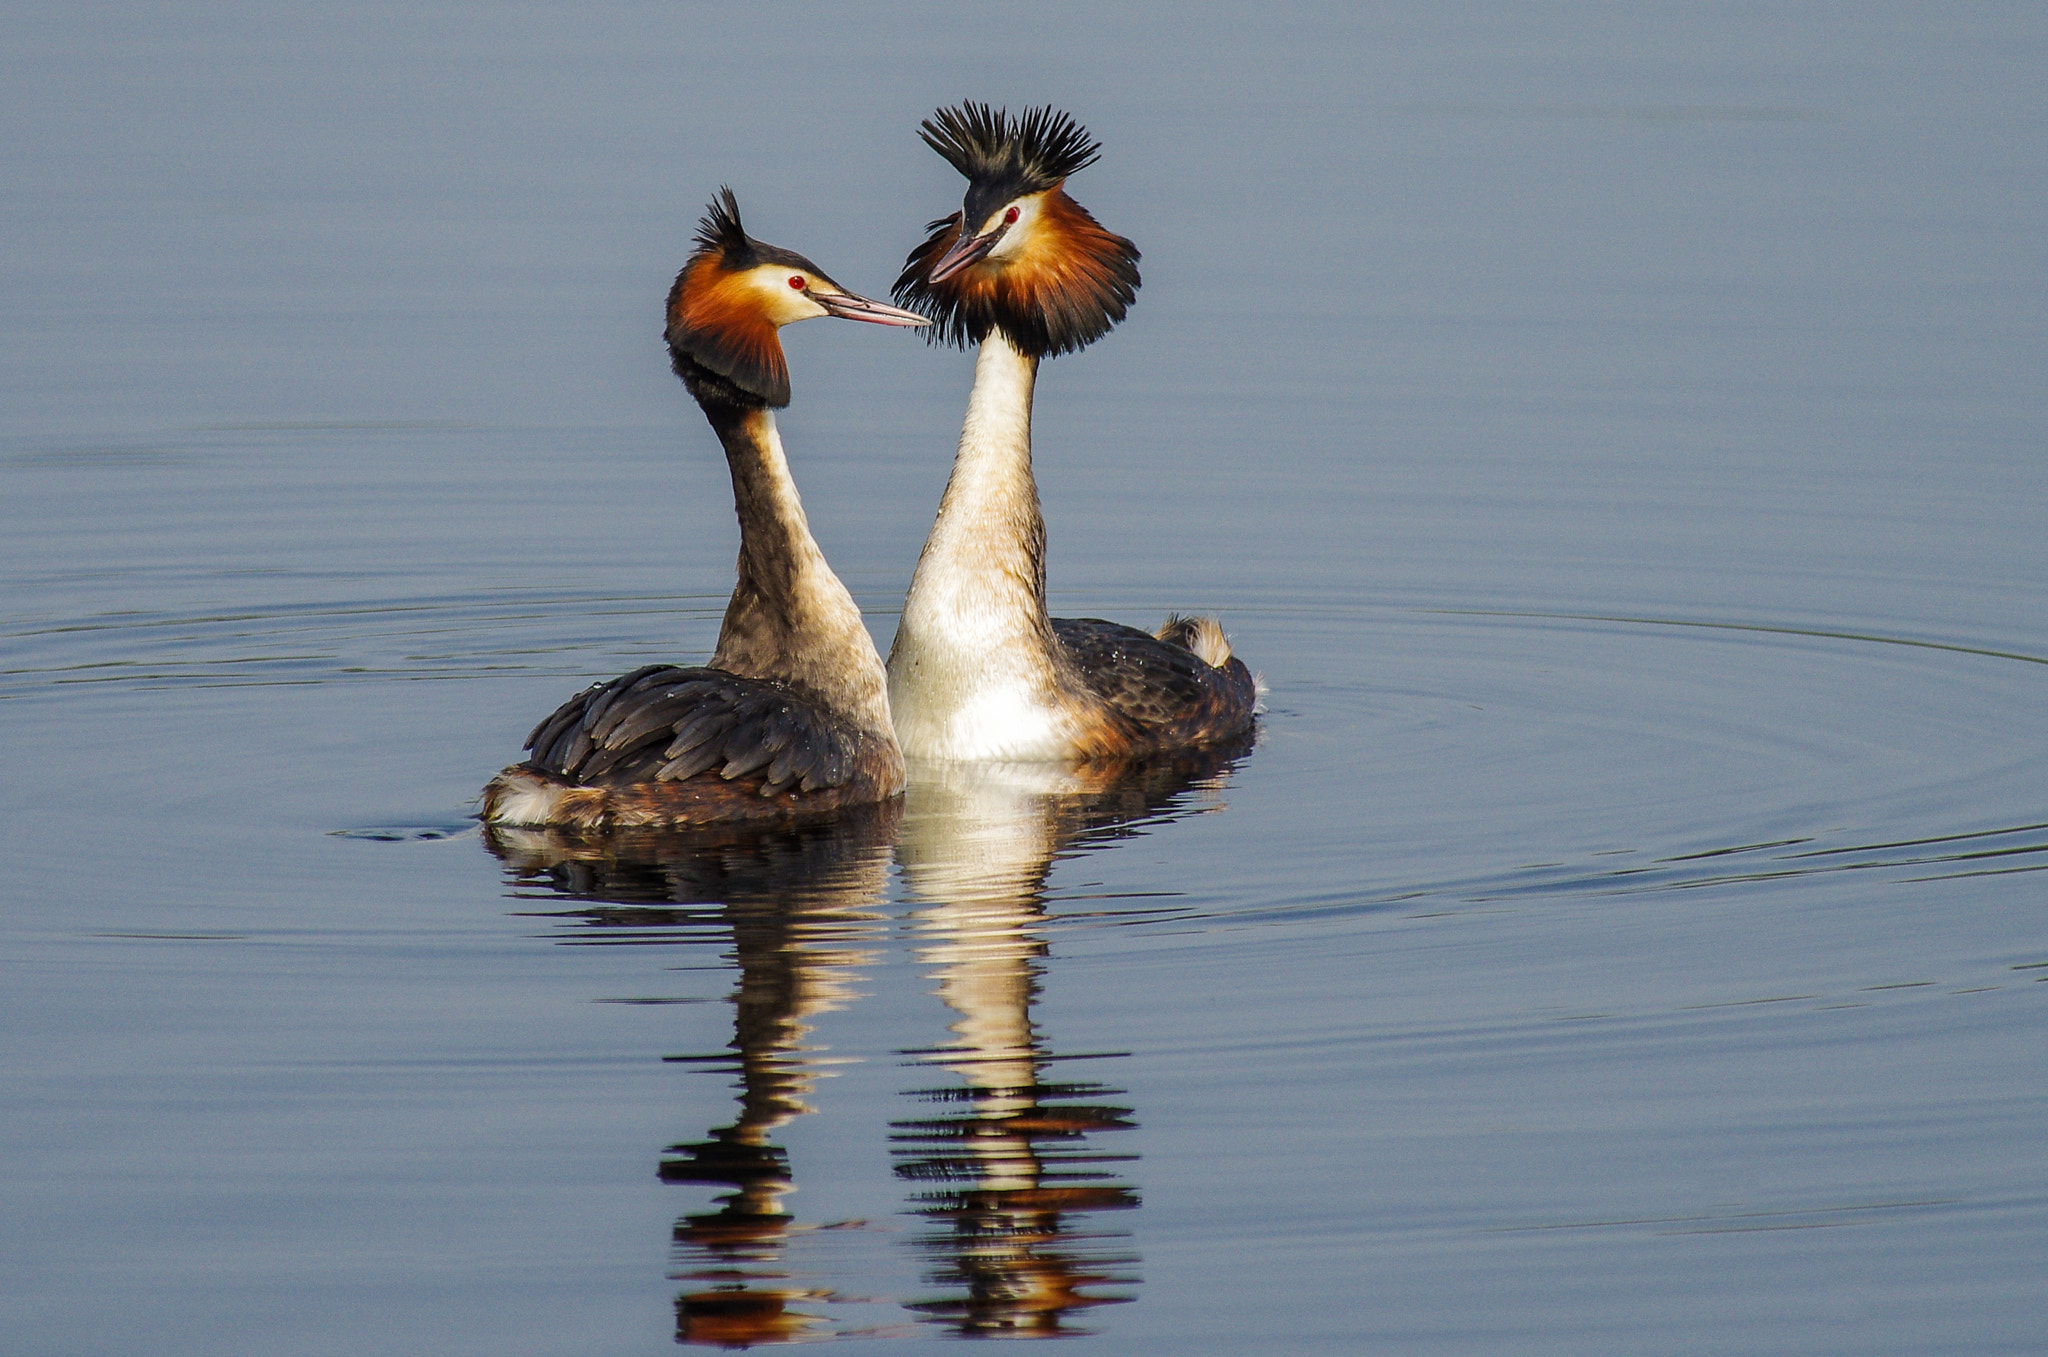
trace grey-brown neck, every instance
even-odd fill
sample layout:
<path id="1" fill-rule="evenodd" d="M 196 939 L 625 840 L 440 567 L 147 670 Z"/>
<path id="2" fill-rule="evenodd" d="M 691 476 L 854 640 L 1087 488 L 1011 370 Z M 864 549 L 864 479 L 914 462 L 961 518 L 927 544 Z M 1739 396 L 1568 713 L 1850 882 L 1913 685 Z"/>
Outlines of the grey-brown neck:
<path id="1" fill-rule="evenodd" d="M 892 733 L 886 679 L 879 656 L 851 596 L 828 565 L 811 532 L 779 439 L 772 411 L 759 407 L 742 409 L 706 403 L 705 410 L 727 453 L 741 535 L 736 586 L 727 609 L 711 666 L 741 676 L 781 681 L 806 691 L 830 709 L 885 737 Z"/>

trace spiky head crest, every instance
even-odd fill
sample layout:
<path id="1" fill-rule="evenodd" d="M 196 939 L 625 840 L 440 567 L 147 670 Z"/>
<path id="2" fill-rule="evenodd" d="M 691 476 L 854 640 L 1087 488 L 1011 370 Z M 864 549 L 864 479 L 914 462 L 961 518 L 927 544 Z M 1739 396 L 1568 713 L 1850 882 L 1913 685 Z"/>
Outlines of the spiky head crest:
<path id="1" fill-rule="evenodd" d="M 920 136 L 970 182 L 965 208 L 969 229 L 977 227 L 992 211 L 1015 198 L 1049 189 L 1099 159 L 1100 147 L 1070 115 L 1049 105 L 1027 109 L 1013 120 L 1005 110 L 965 100 L 958 108 L 943 108 L 921 123 Z"/>
<path id="2" fill-rule="evenodd" d="M 921 124 L 920 137 L 970 181 L 961 212 L 928 224 L 928 238 L 910 254 L 892 292 L 896 300 L 933 320 L 927 340 L 967 347 L 999 329 L 1026 354 L 1042 358 L 1081 349 L 1122 321 L 1140 285 L 1137 246 L 1105 229 L 1063 190 L 1064 179 L 1098 160 L 1101 148 L 1071 116 L 1048 105 L 1011 114 L 968 100 L 955 108 L 942 108 Z M 969 238 L 1011 203 L 1024 211 L 1008 214 L 1018 229 L 1010 243 L 941 281 L 932 281 L 931 271 L 958 241 Z"/>
<path id="3" fill-rule="evenodd" d="M 729 186 L 722 186 L 707 207 L 706 214 L 699 223 L 692 240 L 699 254 L 716 254 L 730 269 L 749 267 L 755 261 L 753 257 L 755 242 L 747 235 L 742 224 L 736 197 Z"/>

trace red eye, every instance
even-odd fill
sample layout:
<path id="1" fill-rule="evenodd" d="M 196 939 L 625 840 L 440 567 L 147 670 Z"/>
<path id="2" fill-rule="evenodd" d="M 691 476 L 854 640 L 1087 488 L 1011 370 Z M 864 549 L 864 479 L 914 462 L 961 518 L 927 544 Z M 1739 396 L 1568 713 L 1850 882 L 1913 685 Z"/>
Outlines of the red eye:
<path id="1" fill-rule="evenodd" d="M 1015 206 L 1011 206 L 1006 211 L 1004 215 L 1004 220 L 1005 224 L 1013 224 L 1020 218 L 1020 210 Z"/>
<path id="2" fill-rule="evenodd" d="M 792 275 L 788 281 L 788 285 L 794 290 L 803 290 L 806 286 L 804 278 L 799 275 Z"/>

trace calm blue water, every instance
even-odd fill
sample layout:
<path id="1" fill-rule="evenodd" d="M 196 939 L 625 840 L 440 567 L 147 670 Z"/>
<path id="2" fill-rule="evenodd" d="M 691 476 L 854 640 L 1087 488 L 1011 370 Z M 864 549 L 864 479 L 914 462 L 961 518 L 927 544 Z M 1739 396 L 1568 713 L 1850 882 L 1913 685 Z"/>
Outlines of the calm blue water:
<path id="1" fill-rule="evenodd" d="M 1472 5 L 1364 10 L 890 6 L 838 13 L 655 6 L 12 6 L 0 19 L 0 805 L 8 826 L 0 933 L 0 1314 L 9 1353 L 664 1352 L 675 1344 L 862 1337 L 874 1352 L 979 1333 L 1078 1333 L 1113 1353 L 1983 1353 L 2036 1351 L 2048 1296 L 2048 461 L 2048 15 L 2029 5 Z M 1036 428 L 1056 612 L 1154 623 L 1167 609 L 1214 609 L 1272 690 L 1256 749 L 1105 788 L 1015 769 L 922 771 L 899 812 L 765 843 L 480 838 L 468 802 L 541 714 L 591 678 L 709 652 L 737 544 L 724 466 L 659 346 L 659 306 L 707 197 L 730 182 L 753 230 L 877 294 L 960 183 L 912 134 L 918 118 L 961 96 L 1071 108 L 1106 145 L 1073 194 L 1145 250 L 1142 300 L 1121 331 L 1043 374 Z M 884 644 L 947 470 L 972 360 L 865 326 L 787 331 L 797 401 L 780 422 L 818 535 Z"/>

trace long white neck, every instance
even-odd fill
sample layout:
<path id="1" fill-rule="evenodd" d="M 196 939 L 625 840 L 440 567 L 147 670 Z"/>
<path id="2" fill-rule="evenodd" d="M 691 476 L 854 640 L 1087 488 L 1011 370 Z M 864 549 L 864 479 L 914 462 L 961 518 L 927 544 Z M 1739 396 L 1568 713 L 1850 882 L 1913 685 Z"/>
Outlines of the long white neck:
<path id="1" fill-rule="evenodd" d="M 1045 606 L 1044 523 L 1031 465 L 1030 421 L 1037 363 L 994 330 L 980 347 L 974 382 L 952 473 L 916 570 L 889 660 L 890 702 L 904 751 L 932 758 L 1053 758 L 1066 747 L 1056 711 L 1051 629 Z"/>
<path id="2" fill-rule="evenodd" d="M 879 657 L 857 607 L 813 538 L 770 410 L 718 411 L 706 410 L 727 452 L 741 534 L 736 586 L 725 615 L 712 666 L 739 675 L 788 682 L 809 690 L 829 707 L 883 734 L 891 729 L 885 677 Z"/>

